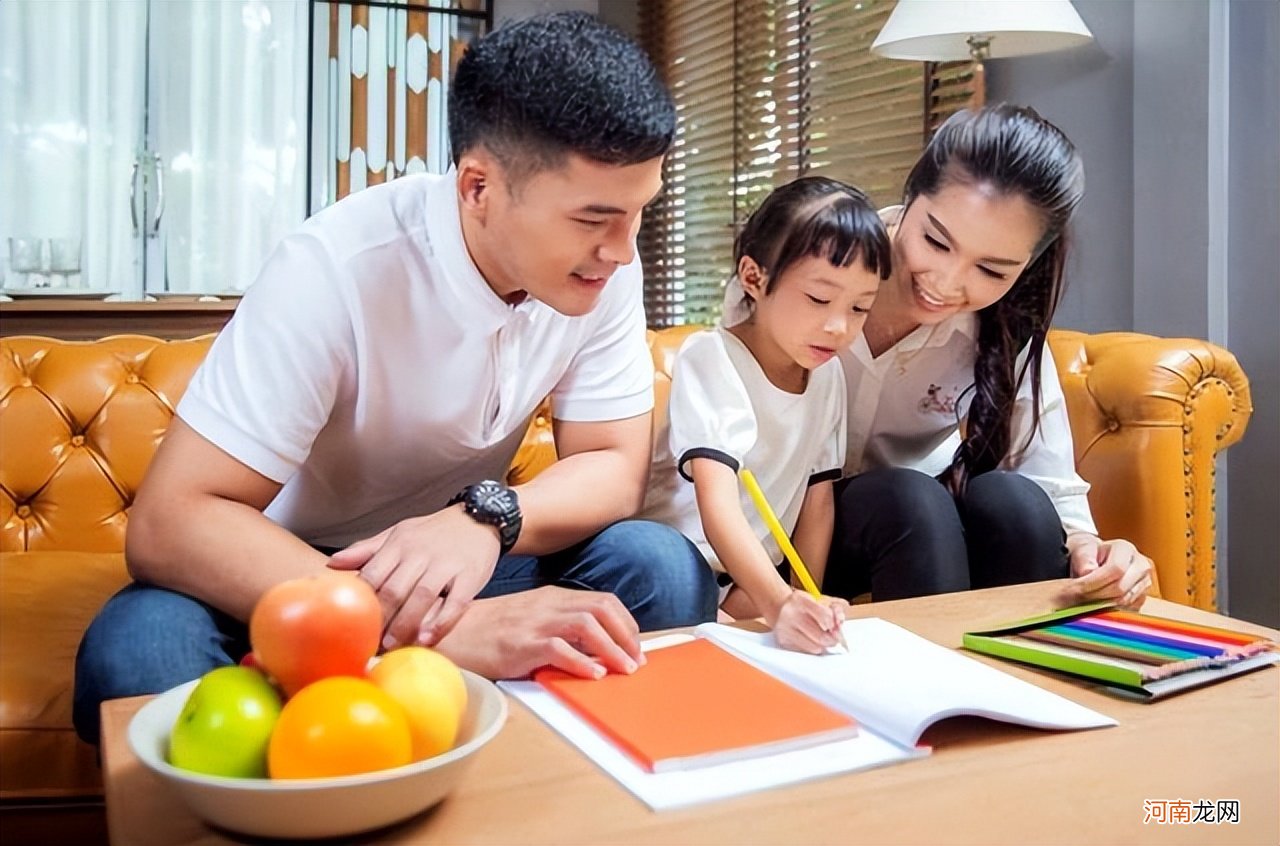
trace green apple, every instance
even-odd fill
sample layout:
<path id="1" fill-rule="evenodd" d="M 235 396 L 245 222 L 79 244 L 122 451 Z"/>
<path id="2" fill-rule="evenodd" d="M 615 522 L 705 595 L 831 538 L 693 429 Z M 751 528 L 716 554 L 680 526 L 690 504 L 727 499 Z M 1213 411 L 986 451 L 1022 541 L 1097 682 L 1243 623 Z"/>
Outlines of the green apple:
<path id="1" fill-rule="evenodd" d="M 191 692 L 171 732 L 169 747 L 169 762 L 176 767 L 210 775 L 245 778 L 265 778 L 268 742 L 282 707 L 280 695 L 259 670 L 241 666 L 225 666 L 207 673 Z"/>

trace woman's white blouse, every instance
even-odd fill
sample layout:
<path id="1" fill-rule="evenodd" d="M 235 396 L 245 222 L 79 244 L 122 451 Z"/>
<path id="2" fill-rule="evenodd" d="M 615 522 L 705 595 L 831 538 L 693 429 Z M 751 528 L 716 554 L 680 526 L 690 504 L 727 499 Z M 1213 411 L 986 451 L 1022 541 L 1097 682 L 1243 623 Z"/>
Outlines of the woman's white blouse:
<path id="1" fill-rule="evenodd" d="M 885 467 L 910 467 L 934 476 L 946 468 L 960 442 L 959 427 L 972 401 L 978 325 L 977 314 L 963 313 L 934 326 L 921 326 L 874 359 L 863 335 L 839 355 L 847 388 L 848 428 L 845 476 Z M 1072 439 L 1063 393 L 1050 349 L 1046 345 L 1042 359 L 1040 428 L 1028 443 L 1027 436 L 1032 424 L 1032 395 L 1030 378 L 1023 379 L 1017 391 L 1011 431 L 1011 455 L 1001 466 L 1030 478 L 1049 494 L 1066 530 L 1097 533 L 1087 501 L 1088 484 L 1076 473 Z M 1016 361 L 1015 372 L 1020 372 L 1028 354 L 1025 349 Z"/>
<path id="2" fill-rule="evenodd" d="M 673 526 L 695 543 L 714 570 L 724 571 L 703 530 L 687 462 L 698 456 L 720 461 L 735 469 L 750 468 L 788 535 L 794 531 L 808 486 L 814 481 L 838 479 L 845 454 L 845 385 L 841 368 L 834 360 L 812 370 L 804 393 L 789 393 L 771 384 L 748 348 L 731 333 L 720 327 L 690 335 L 675 357 L 667 420 L 656 430 L 648 493 L 641 517 Z M 782 562 L 782 554 L 744 488 L 740 490 L 741 505 L 754 533 L 774 562 Z"/>

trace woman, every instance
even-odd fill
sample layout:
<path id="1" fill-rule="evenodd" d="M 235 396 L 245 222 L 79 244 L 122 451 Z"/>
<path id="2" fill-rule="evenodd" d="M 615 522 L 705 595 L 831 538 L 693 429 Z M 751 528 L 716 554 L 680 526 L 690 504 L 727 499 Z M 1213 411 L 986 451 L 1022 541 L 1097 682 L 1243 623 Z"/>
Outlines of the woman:
<path id="1" fill-rule="evenodd" d="M 832 559 L 848 562 L 830 570 L 823 592 L 847 598 L 870 589 L 875 600 L 890 599 L 1072 576 L 1073 598 L 1083 601 L 1110 599 L 1136 609 L 1151 583 L 1151 562 L 1128 541 L 1099 539 L 1087 505 L 1087 484 L 1077 475 L 1063 395 L 1045 337 L 1062 291 L 1070 218 L 1084 191 L 1083 164 L 1067 136 L 1030 109 L 1000 105 L 954 114 L 938 131 L 907 179 L 904 205 L 882 211 L 893 237 L 893 275 L 881 288 L 861 335 L 841 356 L 849 392 L 846 479 L 838 487 Z"/>

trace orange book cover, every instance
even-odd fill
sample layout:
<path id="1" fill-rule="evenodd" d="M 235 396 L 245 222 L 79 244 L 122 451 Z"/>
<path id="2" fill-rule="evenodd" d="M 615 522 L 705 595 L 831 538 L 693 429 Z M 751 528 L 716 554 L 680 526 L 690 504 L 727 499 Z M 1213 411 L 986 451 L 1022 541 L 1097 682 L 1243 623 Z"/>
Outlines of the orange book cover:
<path id="1" fill-rule="evenodd" d="M 856 735 L 858 726 L 852 718 L 825 705 L 709 641 L 701 638 L 647 653 L 647 663 L 632 675 L 610 674 L 599 680 L 578 678 L 551 667 L 535 672 L 535 679 L 649 772 L 695 768 L 798 748 Z"/>

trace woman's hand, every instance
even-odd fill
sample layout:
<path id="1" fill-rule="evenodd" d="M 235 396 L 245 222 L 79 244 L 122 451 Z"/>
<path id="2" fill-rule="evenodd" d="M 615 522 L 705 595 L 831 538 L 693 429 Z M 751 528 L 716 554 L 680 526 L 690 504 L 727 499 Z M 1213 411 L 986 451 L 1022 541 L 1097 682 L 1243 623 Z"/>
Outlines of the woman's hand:
<path id="1" fill-rule="evenodd" d="M 1069 536 L 1067 542 L 1073 579 L 1069 586 L 1071 601 L 1080 603 L 1114 599 L 1122 607 L 1133 611 L 1140 608 L 1152 583 L 1153 562 L 1139 552 L 1131 542 L 1121 539 L 1105 541 L 1092 534 L 1078 532 Z"/>
<path id="2" fill-rule="evenodd" d="M 793 590 L 782 605 L 773 624 L 773 632 L 780 646 L 791 650 L 813 654 L 821 654 L 839 642 L 839 633 L 849 607 L 846 600 L 824 596 L 820 601 L 801 590 Z"/>

